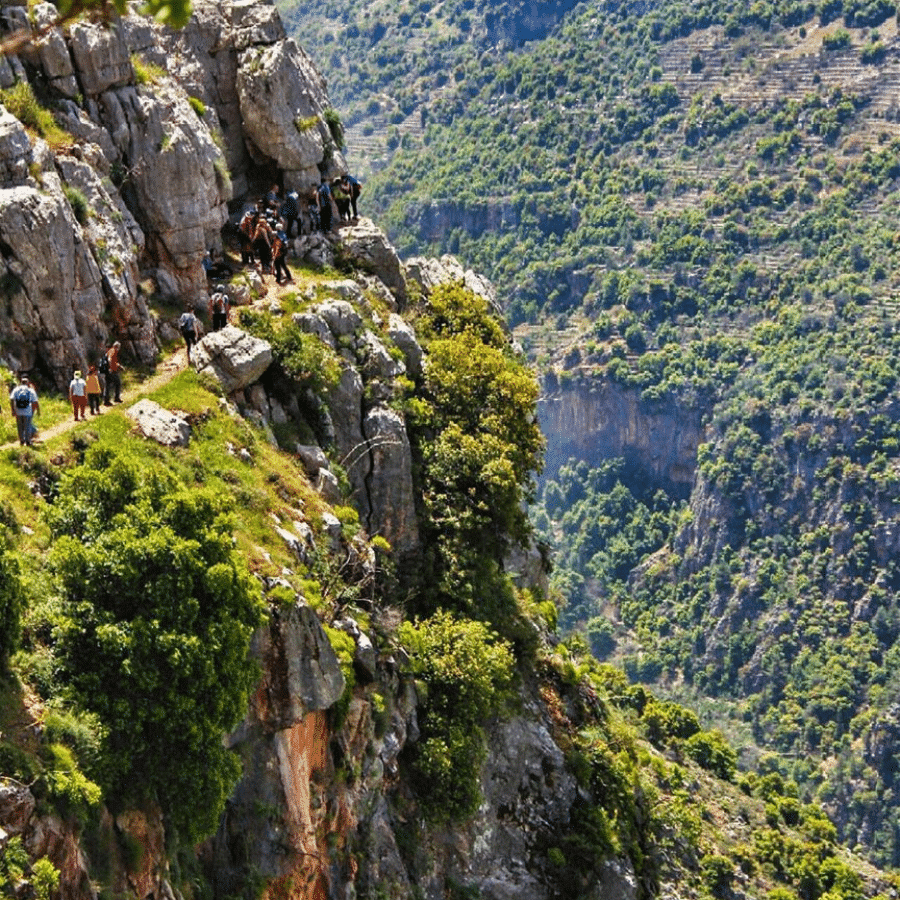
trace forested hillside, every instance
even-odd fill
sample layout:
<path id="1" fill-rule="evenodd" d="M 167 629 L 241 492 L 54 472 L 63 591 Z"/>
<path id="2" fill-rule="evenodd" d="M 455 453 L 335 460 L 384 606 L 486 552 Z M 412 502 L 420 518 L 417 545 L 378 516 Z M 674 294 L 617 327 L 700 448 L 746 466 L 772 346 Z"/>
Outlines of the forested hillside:
<path id="1" fill-rule="evenodd" d="M 900 730 L 895 675 L 900 624 L 897 571 L 900 431 L 895 397 L 900 360 L 895 297 L 900 278 L 897 8 L 883 1 L 711 3 L 578 3 L 541 35 L 523 28 L 518 39 L 464 42 L 449 24 L 460 13 L 454 4 L 419 4 L 399 23 L 373 7 L 366 42 L 354 43 L 355 4 L 336 4 L 349 25 L 334 31 L 335 49 L 354 51 L 329 78 L 360 103 L 374 99 L 358 70 L 392 59 L 377 87 L 397 108 L 391 161 L 367 183 L 365 196 L 404 251 L 455 252 L 498 283 L 520 340 L 545 375 L 545 391 L 562 397 L 616 389 L 647 408 L 698 417 L 705 431 L 700 447 L 684 464 L 691 473 L 688 499 L 662 486 L 634 461 L 582 459 L 547 471 L 536 520 L 555 553 L 565 625 L 584 630 L 599 655 L 622 661 L 631 677 L 717 700 L 709 715 L 732 711 L 750 757 L 761 748 L 779 752 L 781 774 L 797 779 L 803 797 L 824 800 L 849 845 L 888 865 L 900 865 L 896 738 Z M 399 47 L 418 43 L 422 57 L 447 59 L 429 82 L 408 77 Z M 473 29 L 489 15 L 484 5 L 467 10 Z"/>

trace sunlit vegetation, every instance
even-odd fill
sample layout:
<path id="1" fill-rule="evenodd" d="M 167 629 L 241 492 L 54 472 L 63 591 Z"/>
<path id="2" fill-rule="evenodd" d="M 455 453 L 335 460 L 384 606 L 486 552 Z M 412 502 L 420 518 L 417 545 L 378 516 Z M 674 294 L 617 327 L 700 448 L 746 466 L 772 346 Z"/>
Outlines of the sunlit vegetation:
<path id="1" fill-rule="evenodd" d="M 340 42 L 325 28 L 315 37 L 341 65 L 332 86 L 351 103 L 355 85 L 369 79 L 383 90 L 375 107 L 355 106 L 347 119 L 418 114 L 421 131 L 398 142 L 393 159 L 367 184 L 367 196 L 402 250 L 455 253 L 496 281 L 512 323 L 530 325 L 528 348 L 555 368 L 548 384 L 590 389 L 592 378 L 637 390 L 644 402 L 672 403 L 702 411 L 711 430 L 698 455 L 698 510 L 707 502 L 717 511 L 713 521 L 608 466 L 592 471 L 575 462 L 548 474 L 536 515 L 537 528 L 557 550 L 553 584 L 565 600 L 559 619 L 640 681 L 678 682 L 739 702 L 758 743 L 784 753 L 804 801 L 818 796 L 836 816 L 839 837 L 888 865 L 900 863 L 891 817 L 895 808 L 892 750 L 862 759 L 858 750 L 892 727 L 898 579 L 891 551 L 897 508 L 898 439 L 894 399 L 900 367 L 895 298 L 900 261 L 896 224 L 900 148 L 892 120 L 873 107 L 873 95 L 825 76 L 829 66 L 855 66 L 860 73 L 884 63 L 897 5 L 879 0 L 747 4 L 709 0 L 660 4 L 578 4 L 534 41 L 512 26 L 497 40 L 497 19 L 476 4 L 465 11 L 469 29 L 463 38 L 461 6 L 446 3 L 440 12 L 414 5 L 376 16 L 349 2 L 340 9 L 349 26 Z M 806 39 L 816 55 L 809 78 L 790 81 L 774 60 Z M 580 331 L 574 371 L 553 354 L 558 328 Z M 699 36 L 710 27 L 726 39 L 712 52 Z M 705 871 L 719 892 L 727 881 L 711 858 Z M 754 99 L 755 86 L 769 83 L 784 89 Z M 835 888 L 828 878 L 812 883 L 811 896 Z M 440 38 L 426 54 L 414 37 Z"/>

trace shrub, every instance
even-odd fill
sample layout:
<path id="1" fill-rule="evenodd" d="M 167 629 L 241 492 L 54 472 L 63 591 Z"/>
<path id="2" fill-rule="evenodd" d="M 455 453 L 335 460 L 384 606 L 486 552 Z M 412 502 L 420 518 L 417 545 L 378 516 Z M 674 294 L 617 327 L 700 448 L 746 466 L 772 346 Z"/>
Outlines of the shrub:
<path id="1" fill-rule="evenodd" d="M 25 606 L 18 561 L 11 552 L 4 550 L 0 545 L 0 669 L 4 668 L 10 655 L 18 646 L 21 629 L 21 617 Z M 5 527 L 0 526 L 0 530 L 5 531 Z"/>
<path id="2" fill-rule="evenodd" d="M 222 734 L 242 717 L 255 670 L 247 655 L 251 634 L 262 618 L 261 599 L 233 546 L 230 520 L 220 498 L 200 490 L 188 492 L 119 451 L 97 443 L 85 453 L 84 464 L 63 476 L 58 499 L 47 517 L 57 539 L 50 556 L 63 606 L 59 619 L 56 651 L 61 674 L 81 708 L 95 714 L 104 727 L 102 779 L 107 795 L 122 804 L 153 799 L 161 805 L 171 833 L 195 841 L 212 830 L 239 771 L 239 762 L 222 746 Z"/>
<path id="3" fill-rule="evenodd" d="M 90 212 L 90 208 L 87 200 L 85 196 L 78 188 L 68 185 L 63 185 L 63 192 L 72 209 L 74 215 L 77 221 L 83 226 L 87 224 Z"/>
<path id="4" fill-rule="evenodd" d="M 338 112 L 330 107 L 324 110 L 323 116 L 335 145 L 339 150 L 343 150 L 345 146 L 344 130 Z"/>
<path id="5" fill-rule="evenodd" d="M 457 821 L 467 818 L 476 810 L 481 799 L 478 780 L 480 764 L 484 757 L 484 740 L 481 728 L 484 721 L 501 710 L 506 700 L 513 676 L 513 658 L 509 645 L 499 639 L 483 623 L 456 618 L 445 612 L 439 612 L 430 618 L 416 623 L 404 622 L 400 630 L 400 638 L 410 656 L 409 671 L 424 687 L 420 721 L 421 739 L 412 749 L 411 766 L 415 788 L 421 799 L 426 816 L 435 821 Z"/>
<path id="6" fill-rule="evenodd" d="M 0 101 L 24 126 L 46 140 L 53 146 L 71 140 L 71 136 L 57 125 L 52 113 L 40 103 L 31 86 L 27 81 L 21 81 L 7 89 L 0 91 Z"/>
<path id="7" fill-rule="evenodd" d="M 166 73 L 163 68 L 145 60 L 137 54 L 132 54 L 131 61 L 135 79 L 135 83 L 139 85 L 155 84 L 160 80 L 165 77 Z"/>
<path id="8" fill-rule="evenodd" d="M 271 340 L 274 355 L 286 372 L 300 384 L 310 387 L 313 391 L 323 391 L 335 386 L 340 379 L 341 365 L 338 357 L 328 346 L 315 336 L 304 332 L 297 324 L 291 321 L 272 335 Z"/>
<path id="9" fill-rule="evenodd" d="M 685 742 L 685 751 L 687 755 L 703 768 L 712 772 L 724 780 L 729 781 L 733 780 L 735 774 L 737 757 L 736 752 L 730 747 L 722 734 L 716 731 L 694 733 Z"/>
<path id="10" fill-rule="evenodd" d="M 850 46 L 851 42 L 851 37 L 849 32 L 844 29 L 837 29 L 835 32 L 825 35 L 822 40 L 822 45 L 824 50 L 831 51 L 842 49 Z"/>
<path id="11" fill-rule="evenodd" d="M 60 873 L 48 858 L 42 857 L 33 863 L 30 881 L 34 892 L 35 900 L 49 900 L 59 885 Z"/>

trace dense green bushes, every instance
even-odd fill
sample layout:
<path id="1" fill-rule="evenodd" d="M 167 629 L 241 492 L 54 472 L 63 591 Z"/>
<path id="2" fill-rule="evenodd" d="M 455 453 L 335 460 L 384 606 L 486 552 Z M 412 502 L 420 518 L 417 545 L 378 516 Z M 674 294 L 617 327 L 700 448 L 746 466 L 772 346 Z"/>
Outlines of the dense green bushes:
<path id="1" fill-rule="evenodd" d="M 25 600 L 20 581 L 18 560 L 6 549 L 6 527 L 0 524 L 0 670 L 4 669 L 10 653 L 16 649 L 20 636 L 20 626 Z"/>
<path id="2" fill-rule="evenodd" d="M 151 799 L 162 806 L 170 836 L 194 841 L 212 831 L 239 771 L 238 761 L 223 748 L 221 735 L 243 716 L 254 669 L 247 657 L 250 635 L 262 618 L 261 600 L 232 545 L 230 521 L 223 503 L 201 489 L 186 491 L 155 470 L 143 471 L 138 461 L 98 445 L 87 452 L 84 463 L 63 476 L 58 498 L 48 515 L 55 542 L 50 556 L 62 599 L 54 642 L 60 681 L 78 705 L 96 715 L 105 732 L 98 774 L 108 800 L 118 807 Z"/>
<path id="3" fill-rule="evenodd" d="M 414 787 L 422 801 L 427 817 L 437 821 L 457 821 L 469 817 L 477 808 L 481 800 L 478 778 L 485 751 L 483 725 L 489 717 L 501 711 L 508 699 L 513 677 L 514 661 L 509 645 L 497 639 L 483 623 L 455 618 L 448 613 L 440 612 L 425 621 L 402 623 L 399 636 L 410 656 L 410 673 L 421 682 L 423 703 L 418 717 L 422 736 L 409 750 Z"/>
<path id="4" fill-rule="evenodd" d="M 431 568 L 421 602 L 427 612 L 442 605 L 491 622 L 505 635 L 516 615 L 514 598 L 501 564 L 511 542 L 524 539 L 530 530 L 522 501 L 530 496 L 533 473 L 540 467 L 543 440 L 535 415 L 537 381 L 515 354 L 483 299 L 457 285 L 437 288 L 420 313 L 419 322 L 425 341 L 426 356 L 423 392 L 408 405 L 413 439 L 420 454 L 424 520 Z"/>

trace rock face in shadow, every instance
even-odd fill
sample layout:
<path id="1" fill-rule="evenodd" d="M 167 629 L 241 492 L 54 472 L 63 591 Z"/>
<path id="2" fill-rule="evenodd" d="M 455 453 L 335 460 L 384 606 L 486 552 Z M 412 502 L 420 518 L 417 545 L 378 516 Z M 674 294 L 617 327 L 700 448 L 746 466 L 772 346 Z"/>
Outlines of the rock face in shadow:
<path id="1" fill-rule="evenodd" d="M 547 438 L 546 473 L 553 473 L 571 457 L 595 465 L 612 458 L 624 458 L 623 479 L 642 486 L 655 485 L 681 498 L 688 498 L 693 484 L 698 445 L 705 439 L 701 409 L 681 407 L 673 402 L 642 400 L 640 392 L 606 380 L 574 381 L 570 386 L 547 385 L 539 405 L 538 413 L 542 429 Z"/>

